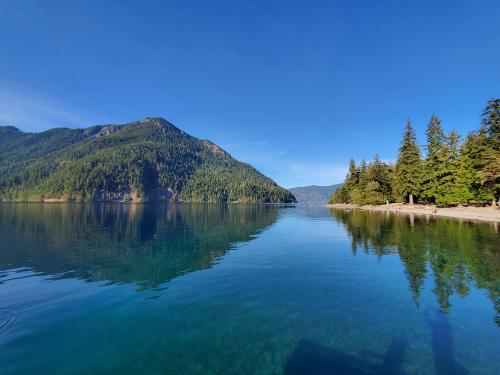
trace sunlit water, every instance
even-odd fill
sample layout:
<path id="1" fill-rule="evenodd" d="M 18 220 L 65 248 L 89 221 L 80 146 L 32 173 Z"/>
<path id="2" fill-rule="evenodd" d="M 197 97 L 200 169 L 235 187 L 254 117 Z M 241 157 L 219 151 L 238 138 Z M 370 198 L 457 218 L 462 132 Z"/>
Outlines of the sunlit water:
<path id="1" fill-rule="evenodd" d="M 500 374 L 500 233 L 496 225 L 443 219 L 333 210 L 317 206 L 288 207 L 240 205 L 124 205 L 114 204 L 76 205 L 2 204 L 0 208 L 0 374 L 402 374 Z"/>

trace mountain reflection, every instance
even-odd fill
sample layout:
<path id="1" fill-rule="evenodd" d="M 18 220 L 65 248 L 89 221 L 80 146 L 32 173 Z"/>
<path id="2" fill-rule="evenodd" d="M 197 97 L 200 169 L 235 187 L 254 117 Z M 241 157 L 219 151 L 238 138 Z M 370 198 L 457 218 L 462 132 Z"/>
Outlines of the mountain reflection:
<path id="1" fill-rule="evenodd" d="M 333 218 L 342 223 L 351 239 L 354 255 L 360 250 L 380 256 L 397 253 L 403 263 L 413 297 L 418 307 L 420 293 L 426 277 L 433 277 L 434 287 L 432 291 L 436 297 L 441 311 L 446 314 L 450 309 L 450 297 L 455 293 L 461 296 L 467 296 L 472 285 L 486 290 L 496 309 L 495 323 L 500 326 L 500 238 L 497 224 L 476 223 L 451 219 L 392 214 L 380 212 L 365 212 L 357 210 L 350 211 L 331 209 L 330 212 Z"/>
<path id="2" fill-rule="evenodd" d="M 5 204 L 0 206 L 0 237 L 3 241 L 0 251 L 0 284 L 2 271 L 23 268 L 58 278 L 72 277 L 92 281 L 109 281 L 113 283 L 135 283 L 142 289 L 153 288 L 179 275 L 209 267 L 236 243 L 250 240 L 258 233 L 276 221 L 278 211 L 276 207 L 259 205 L 205 205 L 187 204 L 171 205 L 167 204 L 143 205 L 96 204 L 90 205 L 53 204 Z"/>

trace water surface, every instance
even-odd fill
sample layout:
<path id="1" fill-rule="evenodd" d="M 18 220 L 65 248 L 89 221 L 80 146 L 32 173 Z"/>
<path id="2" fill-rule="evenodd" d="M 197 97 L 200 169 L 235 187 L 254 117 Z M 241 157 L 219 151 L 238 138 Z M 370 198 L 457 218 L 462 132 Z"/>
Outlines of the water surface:
<path id="1" fill-rule="evenodd" d="M 259 205 L 134 205 L 0 204 L 0 374 L 401 374 L 499 374 L 500 342 L 500 233 L 494 224 L 355 211 L 331 210 L 317 206 L 286 207 Z"/>

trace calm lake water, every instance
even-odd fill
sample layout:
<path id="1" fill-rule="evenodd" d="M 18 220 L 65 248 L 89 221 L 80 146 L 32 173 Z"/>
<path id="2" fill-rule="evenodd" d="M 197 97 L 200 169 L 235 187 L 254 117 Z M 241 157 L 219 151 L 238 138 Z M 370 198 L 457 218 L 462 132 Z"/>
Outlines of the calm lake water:
<path id="1" fill-rule="evenodd" d="M 500 230 L 493 224 L 337 210 L 314 206 L 287 207 L 256 205 L 128 205 L 0 204 L 0 374 L 376 374 L 500 374 Z"/>

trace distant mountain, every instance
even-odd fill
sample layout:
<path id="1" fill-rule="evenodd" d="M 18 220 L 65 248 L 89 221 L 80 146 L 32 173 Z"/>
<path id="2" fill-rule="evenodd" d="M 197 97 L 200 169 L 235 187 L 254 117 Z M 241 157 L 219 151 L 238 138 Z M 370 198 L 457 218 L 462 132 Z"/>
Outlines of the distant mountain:
<path id="1" fill-rule="evenodd" d="M 147 118 L 143 120 L 123 125 L 106 125 L 80 129 L 57 128 L 38 133 L 25 133 L 14 127 L 0 127 L 0 200 L 33 201 L 59 200 L 96 201 L 105 200 L 219 202 L 295 202 L 294 196 L 249 165 L 238 161 L 212 142 L 192 137 L 162 118 Z"/>
<path id="2" fill-rule="evenodd" d="M 289 190 L 296 198 L 298 203 L 327 203 L 330 195 L 339 187 L 343 184 L 334 184 L 336 185 L 324 186 L 313 185 L 307 186 L 290 188 Z"/>

